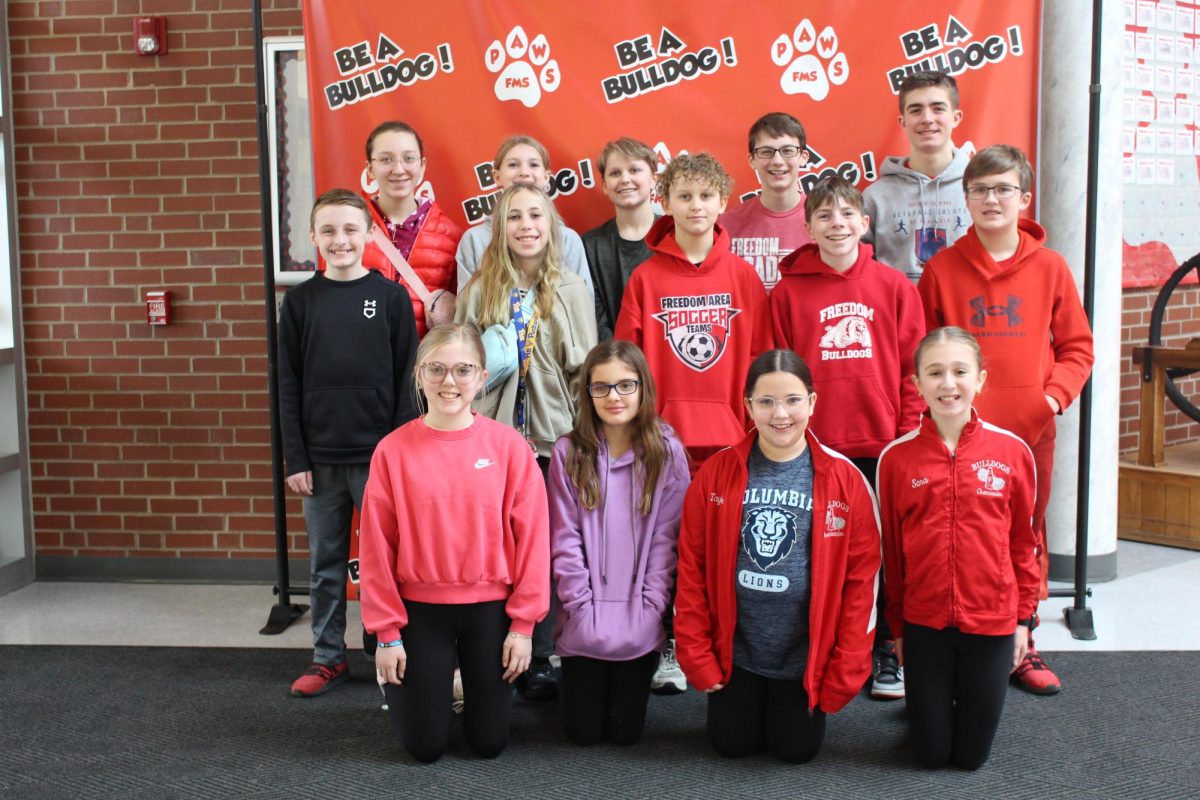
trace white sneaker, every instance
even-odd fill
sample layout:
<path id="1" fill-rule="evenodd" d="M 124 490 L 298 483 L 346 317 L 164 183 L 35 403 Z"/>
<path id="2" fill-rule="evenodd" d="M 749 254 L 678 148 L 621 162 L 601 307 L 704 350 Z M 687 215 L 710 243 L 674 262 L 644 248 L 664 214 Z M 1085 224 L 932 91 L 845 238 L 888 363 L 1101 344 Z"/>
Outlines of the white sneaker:
<path id="1" fill-rule="evenodd" d="M 456 669 L 453 674 L 452 693 L 452 710 L 454 714 L 461 714 L 464 707 L 464 701 L 463 688 L 460 670 Z"/>
<path id="2" fill-rule="evenodd" d="M 687 685 L 686 678 L 676 659 L 675 640 L 670 638 L 667 649 L 661 654 L 659 665 L 652 679 L 650 690 L 656 694 L 677 694 L 686 691 Z"/>

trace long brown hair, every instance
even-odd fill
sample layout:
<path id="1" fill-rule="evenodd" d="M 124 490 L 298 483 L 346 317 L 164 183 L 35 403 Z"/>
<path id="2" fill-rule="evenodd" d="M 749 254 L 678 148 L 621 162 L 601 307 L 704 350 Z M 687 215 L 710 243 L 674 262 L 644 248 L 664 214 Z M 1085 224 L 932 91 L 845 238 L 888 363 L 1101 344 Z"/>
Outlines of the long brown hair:
<path id="1" fill-rule="evenodd" d="M 643 352 L 633 343 L 623 340 L 608 340 L 597 345 L 588 353 L 581 370 L 581 379 L 576 387 L 577 411 L 574 426 L 568 434 L 570 445 L 565 464 L 566 471 L 579 496 L 582 507 L 593 510 L 599 505 L 601 492 L 596 468 L 602 424 L 588 391 L 594 369 L 605 362 L 618 361 L 633 370 L 640 382 L 640 402 L 638 411 L 631 423 L 631 440 L 636 459 L 635 466 L 641 478 L 641 495 L 637 510 L 644 515 L 650 512 L 656 487 L 670 456 L 662 431 L 662 422 L 656 414 L 656 388 Z"/>
<path id="2" fill-rule="evenodd" d="M 535 293 L 535 306 L 542 319 L 550 318 L 553 310 L 555 293 L 562 280 L 561 255 L 561 225 L 560 218 L 548 196 L 541 188 L 530 185 L 518 184 L 506 189 L 500 194 L 492 220 L 492 237 L 482 257 L 479 270 L 471 280 L 480 282 L 480 300 L 477 323 L 483 331 L 495 324 L 506 324 L 511 319 L 510 294 L 519 281 L 520 273 L 508 245 L 507 218 L 515 196 L 523 192 L 532 193 L 538 198 L 547 222 L 548 238 L 541 265 L 533 289 Z"/>

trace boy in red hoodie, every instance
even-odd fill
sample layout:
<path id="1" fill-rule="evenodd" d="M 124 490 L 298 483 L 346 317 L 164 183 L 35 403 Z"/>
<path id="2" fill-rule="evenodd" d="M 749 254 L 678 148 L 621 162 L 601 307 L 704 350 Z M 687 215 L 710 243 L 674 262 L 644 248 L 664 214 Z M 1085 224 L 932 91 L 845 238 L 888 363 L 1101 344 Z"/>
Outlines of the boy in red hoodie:
<path id="1" fill-rule="evenodd" d="M 923 311 L 917 290 L 904 274 L 873 259 L 873 246 L 860 242 L 871 222 L 864 212 L 863 196 L 852 184 L 837 176 L 818 181 L 805 199 L 805 218 L 812 243 L 804 245 L 780 262 L 781 278 L 770 297 L 776 347 L 795 350 L 811 368 L 816 391 L 827 408 L 836 408 L 838 413 L 815 416 L 810 425 L 823 444 L 851 459 L 874 486 L 878 457 L 891 440 L 916 427 L 924 406 L 916 387 L 907 377 L 912 374 L 913 354 L 925 332 Z M 883 700 L 902 699 L 905 692 L 903 672 L 897 659 L 894 639 L 882 615 L 883 592 L 879 593 L 880 623 L 876 629 L 871 697 Z"/>
<path id="2" fill-rule="evenodd" d="M 1038 542 L 1043 599 L 1048 571 L 1045 520 L 1051 486 L 1056 428 L 1054 420 L 1080 392 L 1094 363 L 1092 334 L 1073 277 L 1062 255 L 1044 247 L 1046 235 L 1042 226 L 1019 216 L 1031 203 L 1032 168 L 1023 151 L 1009 145 L 995 145 L 977 153 L 964 171 L 963 186 L 973 225 L 961 239 L 929 261 L 918 285 L 929 330 L 950 324 L 964 328 L 979 341 L 989 376 L 987 391 L 979 394 L 975 405 L 983 418 L 1020 436 L 1033 451 L 1037 476 L 1033 523 Z M 1030 638 L 1028 655 L 1011 677 L 1015 685 L 1034 694 L 1055 694 L 1062 684 L 1040 658 Z"/>
<path id="3" fill-rule="evenodd" d="M 740 383 L 754 357 L 773 346 L 768 296 L 753 267 L 730 252 L 728 233 L 716 221 L 726 207 L 733 181 L 713 156 L 704 153 L 676 156 L 661 174 L 659 187 L 667 214 L 653 225 L 645 239 L 653 255 L 634 271 L 624 292 L 614 338 L 629 340 L 642 348 L 659 389 L 656 412 L 674 428 L 692 460 L 693 472 L 712 454 L 743 439 L 747 425 Z"/>

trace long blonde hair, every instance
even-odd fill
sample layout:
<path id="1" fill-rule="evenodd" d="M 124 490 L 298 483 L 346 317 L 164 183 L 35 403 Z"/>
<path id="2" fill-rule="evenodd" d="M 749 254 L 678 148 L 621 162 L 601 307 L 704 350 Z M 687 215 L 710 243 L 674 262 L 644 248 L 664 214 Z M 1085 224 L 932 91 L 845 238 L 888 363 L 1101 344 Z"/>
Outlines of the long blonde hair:
<path id="1" fill-rule="evenodd" d="M 512 317 L 510 302 L 511 290 L 518 285 L 520 273 L 507 242 L 507 219 L 516 196 L 523 192 L 533 193 L 538 199 L 547 222 L 548 232 L 547 243 L 534 285 L 536 311 L 545 320 L 553 311 L 555 293 L 562 280 L 561 255 L 561 220 L 547 194 L 539 187 L 518 184 L 507 188 L 500 194 L 492 220 L 492 237 L 482 257 L 479 269 L 469 283 L 479 282 L 480 300 L 477 324 L 484 330 L 493 325 L 507 323 Z"/>

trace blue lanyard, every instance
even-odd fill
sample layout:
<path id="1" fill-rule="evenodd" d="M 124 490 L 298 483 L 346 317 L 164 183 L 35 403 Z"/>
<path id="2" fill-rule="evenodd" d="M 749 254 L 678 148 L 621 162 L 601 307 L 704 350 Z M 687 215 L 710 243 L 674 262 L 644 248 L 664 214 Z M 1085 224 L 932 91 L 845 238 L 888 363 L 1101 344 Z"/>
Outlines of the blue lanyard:
<path id="1" fill-rule="evenodd" d="M 524 435 L 526 423 L 526 377 L 530 366 L 540 324 L 540 318 L 535 305 L 527 326 L 524 317 L 524 310 L 519 291 L 514 287 L 511 293 L 511 304 L 513 320 L 517 339 L 519 363 L 518 368 L 518 388 L 514 416 L 517 429 Z"/>

